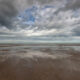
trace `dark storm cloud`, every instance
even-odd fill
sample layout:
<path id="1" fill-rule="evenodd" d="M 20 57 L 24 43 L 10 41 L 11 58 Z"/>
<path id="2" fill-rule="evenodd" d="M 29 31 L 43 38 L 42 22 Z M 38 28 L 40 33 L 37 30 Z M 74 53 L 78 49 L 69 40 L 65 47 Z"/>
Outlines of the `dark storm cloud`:
<path id="1" fill-rule="evenodd" d="M 64 0 L 65 2 L 64 7 L 60 7 L 55 13 L 56 14 L 62 11 L 73 10 L 79 9 L 80 7 L 80 0 Z"/>
<path id="2" fill-rule="evenodd" d="M 80 26 L 77 27 L 72 30 L 73 34 L 73 36 L 80 36 Z"/>
<path id="3" fill-rule="evenodd" d="M 1 25 L 6 27 L 10 29 L 12 28 L 12 18 L 16 16 L 22 9 L 26 7 L 25 5 L 27 5 L 27 0 L 0 0 L 0 27 Z M 30 2 L 32 0 L 28 0 L 29 5 L 33 4 Z"/>
<path id="4" fill-rule="evenodd" d="M 0 0 L 0 24 L 8 27 L 9 29 L 12 17 L 14 17 L 18 12 L 15 6 L 14 1 L 16 0 Z"/>
<path id="5" fill-rule="evenodd" d="M 60 0 L 36 0 L 36 2 L 40 3 L 42 5 L 47 4 L 51 4 L 52 2 L 52 4 L 57 1 L 62 1 Z"/>
<path id="6" fill-rule="evenodd" d="M 80 8 L 80 0 L 67 0 L 67 3 L 65 8 L 68 9 L 76 9 Z"/>
<path id="7" fill-rule="evenodd" d="M 53 6 L 56 1 L 57 3 L 57 4 L 61 2 L 62 4 L 64 1 L 65 5 L 64 3 L 65 7 L 65 9 L 75 9 L 80 8 L 80 0 L 35 0 L 43 4 L 49 4 L 50 3 L 51 4 L 52 2 Z"/>

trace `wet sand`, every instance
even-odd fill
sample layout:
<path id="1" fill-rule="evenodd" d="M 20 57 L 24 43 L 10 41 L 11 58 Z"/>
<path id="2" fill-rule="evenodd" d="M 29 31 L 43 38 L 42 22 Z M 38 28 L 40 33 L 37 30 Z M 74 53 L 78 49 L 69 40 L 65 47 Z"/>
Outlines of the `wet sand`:
<path id="1" fill-rule="evenodd" d="M 80 53 L 79 49 L 78 51 L 72 48 L 64 48 L 63 43 L 62 45 L 58 45 L 55 47 L 59 47 L 54 49 L 55 48 L 51 46 L 47 47 L 43 47 L 43 46 L 42 44 L 42 48 L 39 44 L 37 48 L 37 45 L 32 45 L 32 47 L 27 47 L 30 45 L 26 46 L 28 45 L 23 46 L 25 45 L 11 45 L 13 44 L 9 45 L 8 44 L 6 45 L 4 44 L 3 46 L 1 43 L 0 48 L 0 80 L 80 80 Z M 67 45 L 70 46 L 75 46 L 75 45 Z M 76 45 L 77 47 L 80 47 L 78 44 L 78 46 Z M 64 45 L 66 46 L 65 43 Z M 24 47 L 21 47 L 22 46 Z"/>

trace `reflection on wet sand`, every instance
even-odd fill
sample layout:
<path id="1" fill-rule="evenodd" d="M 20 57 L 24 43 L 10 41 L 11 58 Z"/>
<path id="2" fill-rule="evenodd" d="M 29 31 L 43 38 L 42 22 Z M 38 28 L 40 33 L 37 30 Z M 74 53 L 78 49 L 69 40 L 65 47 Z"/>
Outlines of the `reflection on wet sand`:
<path id="1" fill-rule="evenodd" d="M 80 51 L 75 49 L 74 47 L 75 45 L 72 45 L 73 46 L 69 47 L 71 45 L 66 46 L 67 45 L 63 46 L 63 44 L 60 48 L 60 45 L 52 46 L 46 46 L 48 45 L 44 46 L 38 45 L 34 46 L 28 45 L 29 46 L 23 45 L 1 45 L 0 48 L 0 80 L 80 80 Z M 76 45 L 77 46 L 77 49 L 80 47 Z"/>

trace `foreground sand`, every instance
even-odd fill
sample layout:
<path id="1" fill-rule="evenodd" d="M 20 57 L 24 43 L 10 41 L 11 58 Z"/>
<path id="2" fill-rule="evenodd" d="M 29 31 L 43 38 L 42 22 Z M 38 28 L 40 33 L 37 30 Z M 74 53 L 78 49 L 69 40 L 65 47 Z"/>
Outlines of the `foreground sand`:
<path id="1" fill-rule="evenodd" d="M 61 47 L 63 48 L 58 47 L 60 48 L 54 49 L 55 48 L 48 46 L 50 47 L 44 48 L 46 47 L 42 48 L 44 47 L 37 48 L 37 46 L 34 48 L 35 45 L 32 45 L 34 46 L 27 48 L 29 47 L 19 47 L 22 45 L 0 45 L 0 80 L 80 80 L 80 51 L 77 51 L 71 48 L 65 49 L 67 48 Z"/>

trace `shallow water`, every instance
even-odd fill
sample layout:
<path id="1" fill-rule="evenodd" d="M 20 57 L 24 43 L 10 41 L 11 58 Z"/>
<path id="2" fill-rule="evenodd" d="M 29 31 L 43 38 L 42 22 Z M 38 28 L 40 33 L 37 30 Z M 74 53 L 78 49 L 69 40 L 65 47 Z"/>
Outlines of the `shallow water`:
<path id="1" fill-rule="evenodd" d="M 60 46 L 56 45 L 52 46 L 48 45 L 44 46 L 46 45 L 17 45 L 19 46 L 13 45 L 9 45 L 5 46 L 5 45 L 2 47 L 0 47 L 0 80 L 80 80 L 80 46 Z"/>
<path id="2" fill-rule="evenodd" d="M 14 50 L 20 50 L 33 49 L 37 50 L 40 49 L 49 48 L 53 50 L 66 50 L 73 49 L 79 51 L 80 51 L 80 46 L 44 46 L 46 45 L 42 46 L 44 45 L 35 46 L 34 44 L 34 46 L 28 45 L 30 46 L 25 45 L 27 46 L 23 45 L 25 46 L 11 46 L 7 47 L 9 46 L 5 47 L 0 47 L 0 50 L 3 50 L 8 49 L 13 51 Z"/>

